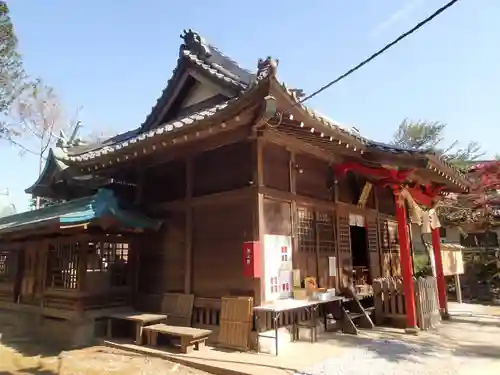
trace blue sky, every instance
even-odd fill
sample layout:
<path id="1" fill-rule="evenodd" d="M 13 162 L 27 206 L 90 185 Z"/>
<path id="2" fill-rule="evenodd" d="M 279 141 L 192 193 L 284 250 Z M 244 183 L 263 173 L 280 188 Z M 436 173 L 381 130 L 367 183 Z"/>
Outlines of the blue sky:
<path id="1" fill-rule="evenodd" d="M 80 118 L 87 130 L 123 132 L 142 123 L 164 87 L 176 63 L 181 30 L 191 27 L 244 67 L 255 70 L 258 58 L 270 55 L 280 59 L 279 78 L 309 93 L 345 71 L 440 7 L 446 0 L 328 0 L 251 2 L 222 0 L 201 1 L 123 0 L 50 1 L 10 0 L 9 4 L 27 69 L 30 74 L 42 77 L 57 90 L 68 113 L 82 107 Z M 465 143 L 471 140 L 479 141 L 490 157 L 499 151 L 500 128 L 497 123 L 500 116 L 500 47 L 500 2 L 496 0 L 461 1 L 423 29 L 356 73 L 310 101 L 310 105 L 339 122 L 357 127 L 365 136 L 387 142 L 402 119 L 409 118 L 441 121 L 448 124 L 447 138 Z M 17 150 L 0 143 L 2 155 L 0 162 L 4 180 L 0 187 L 8 187 L 19 210 L 26 209 L 28 198 L 22 191 L 37 179 L 37 160 L 28 154 L 20 159 Z"/>

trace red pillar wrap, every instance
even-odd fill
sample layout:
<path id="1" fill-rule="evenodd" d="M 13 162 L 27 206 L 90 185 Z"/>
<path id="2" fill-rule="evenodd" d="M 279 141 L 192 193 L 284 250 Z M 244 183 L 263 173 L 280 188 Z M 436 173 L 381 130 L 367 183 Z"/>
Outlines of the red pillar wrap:
<path id="1" fill-rule="evenodd" d="M 441 248 L 440 233 L 439 228 L 433 228 L 432 231 L 432 241 L 435 263 L 437 284 L 439 301 L 440 309 L 443 314 L 447 314 L 448 312 L 446 290 L 446 285 L 444 277 L 443 265 L 442 258 Z"/>
<path id="2" fill-rule="evenodd" d="M 407 323 L 407 329 L 417 329 L 416 318 L 415 298 L 411 255 L 410 250 L 407 218 L 404 201 L 400 201 L 399 194 L 395 192 L 395 197 L 396 215 L 398 226 L 398 233 L 400 248 L 400 254 L 401 270 L 403 281 L 403 285 L 405 297 L 405 303 Z"/>

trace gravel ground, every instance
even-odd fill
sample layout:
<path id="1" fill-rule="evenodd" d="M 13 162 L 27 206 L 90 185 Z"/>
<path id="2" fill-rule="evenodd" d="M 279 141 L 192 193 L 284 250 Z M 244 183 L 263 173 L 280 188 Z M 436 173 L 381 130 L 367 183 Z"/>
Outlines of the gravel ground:
<path id="1" fill-rule="evenodd" d="M 481 369 L 481 375 L 500 373 L 500 364 L 497 360 L 472 358 L 464 356 L 457 356 L 450 352 L 429 353 L 429 349 L 417 344 L 409 344 L 395 340 L 373 340 L 362 347 L 354 348 L 347 353 L 318 364 L 298 374 L 303 375 L 337 374 L 342 375 L 429 375 L 433 374 L 446 375 L 471 375 Z"/>
<path id="2" fill-rule="evenodd" d="M 346 338 L 344 344 L 350 347 L 338 355 L 296 374 L 303 375 L 337 374 L 342 375 L 425 375 L 429 374 L 450 375 L 472 375 L 476 373 L 483 375 L 500 375 L 500 308 L 494 308 L 471 305 L 459 305 L 451 304 L 452 321 L 442 323 L 437 330 L 426 332 L 414 337 L 410 336 L 404 336 L 404 342 L 399 335 L 393 335 L 389 332 L 367 333 L 363 337 L 353 338 Z"/>
<path id="3" fill-rule="evenodd" d="M 113 374 L 128 375 L 168 375 L 172 374 L 181 375 L 204 375 L 208 373 L 180 365 L 163 359 L 144 356 L 99 346 L 79 350 L 64 352 L 56 356 L 54 353 L 36 354 L 36 348 L 26 343 L 19 346 L 17 350 L 8 345 L 0 345 L 0 375 L 36 374 L 45 375 L 95 375 L 102 374 L 109 375 Z"/>
<path id="4" fill-rule="evenodd" d="M 341 335 L 335 337 L 332 348 L 336 355 L 295 375 L 425 375 L 429 374 L 450 375 L 500 375 L 500 308 L 475 305 L 464 305 L 450 304 L 452 320 L 441 324 L 438 329 L 421 333 L 417 336 L 403 335 L 399 331 L 379 329 L 372 331 L 364 331 L 361 336 Z M 29 343 L 19 343 L 15 345 L 0 345 L 0 375 L 36 374 L 55 375 L 136 375 L 161 375 L 165 374 L 194 375 L 204 375 L 208 373 L 179 365 L 163 359 L 149 357 L 100 346 L 60 353 L 48 352 L 46 348 L 41 348 Z"/>

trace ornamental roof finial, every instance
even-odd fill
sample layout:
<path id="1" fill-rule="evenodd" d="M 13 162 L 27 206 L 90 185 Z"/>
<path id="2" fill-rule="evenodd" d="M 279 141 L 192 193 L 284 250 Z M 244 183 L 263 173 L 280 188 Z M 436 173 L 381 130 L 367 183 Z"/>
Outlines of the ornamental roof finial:
<path id="1" fill-rule="evenodd" d="M 187 49 L 202 58 L 209 58 L 212 54 L 209 44 L 206 41 L 201 35 L 192 29 L 183 30 L 183 34 L 179 35 L 184 41 L 184 43 L 181 47 L 181 49 Z"/>

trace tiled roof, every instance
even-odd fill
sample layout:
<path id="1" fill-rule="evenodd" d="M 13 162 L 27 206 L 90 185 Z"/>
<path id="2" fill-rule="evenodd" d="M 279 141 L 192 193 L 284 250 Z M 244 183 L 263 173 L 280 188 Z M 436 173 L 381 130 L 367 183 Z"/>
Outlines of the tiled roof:
<path id="1" fill-rule="evenodd" d="M 463 179 L 465 179 L 463 172 L 457 168 L 444 158 L 436 153 L 424 150 L 404 148 L 399 146 L 370 140 L 366 139 L 366 141 L 368 148 L 386 153 L 397 154 L 404 154 L 422 157 L 428 160 L 432 159 L 453 171 L 455 175 L 459 176 Z"/>
<path id="2" fill-rule="evenodd" d="M 242 81 L 241 78 L 222 68 L 220 65 L 208 63 L 201 59 L 190 51 L 188 50 L 181 51 L 182 55 L 186 57 L 191 61 L 208 73 L 212 76 L 218 79 L 238 87 L 242 89 L 246 89 L 249 85 L 248 83 Z"/>
<path id="3" fill-rule="evenodd" d="M 189 61 L 208 75 L 226 85 L 230 86 L 239 93 L 248 88 L 255 79 L 255 75 L 249 71 L 242 68 L 234 61 L 220 52 L 217 48 L 207 42 L 206 40 L 193 30 L 185 30 L 181 37 L 184 43 L 180 47 L 179 57 L 176 67 L 172 73 L 171 77 L 161 95 L 141 126 L 141 130 L 148 130 L 153 125 L 154 119 L 154 114 L 158 108 L 162 107 L 166 101 L 170 96 L 180 74 L 186 65 L 186 61 Z"/>
<path id="4" fill-rule="evenodd" d="M 234 61 L 220 52 L 216 47 L 210 44 L 197 33 L 192 30 L 185 30 L 181 37 L 184 43 L 180 47 L 178 62 L 166 87 L 142 125 L 138 128 L 111 138 L 99 145 L 67 148 L 66 155 L 61 159 L 75 162 L 91 160 L 114 152 L 138 143 L 149 138 L 175 132 L 188 126 L 195 126 L 197 122 L 204 120 L 224 109 L 230 104 L 261 81 L 271 76 L 275 77 L 277 62 L 270 57 L 259 60 L 257 72 L 253 73 L 241 67 Z M 226 101 L 175 119 L 155 128 L 150 128 L 155 124 L 156 114 L 166 103 L 186 66 L 187 61 L 208 75 L 234 90 L 234 97 Z M 356 142 L 359 147 L 363 149 L 369 148 L 387 153 L 417 155 L 428 157 L 429 153 L 419 150 L 407 149 L 388 144 L 372 141 L 362 136 L 357 129 L 342 125 L 307 106 L 301 102 L 296 90 L 290 89 L 285 83 L 276 81 L 283 91 L 288 94 L 293 105 L 298 107 L 313 119 Z M 454 170 L 459 174 L 461 173 L 444 160 L 436 155 L 436 160 Z"/>
<path id="5" fill-rule="evenodd" d="M 150 138 L 183 129 L 190 126 L 194 126 L 196 123 L 212 116 L 218 112 L 226 108 L 234 99 L 232 99 L 220 104 L 200 110 L 180 118 L 171 121 L 158 127 L 148 131 L 140 133 L 136 132 L 132 133 L 120 140 L 91 150 L 85 150 L 78 154 L 69 154 L 66 156 L 67 160 L 76 161 L 84 161 L 89 160 L 112 153 L 116 151 L 133 145 Z"/>
<path id="6" fill-rule="evenodd" d="M 116 198 L 111 190 L 102 189 L 92 196 L 73 200 L 39 209 L 0 218 L 0 233 L 12 232 L 22 230 L 34 226 L 56 221 L 63 225 L 68 225 L 81 223 L 85 223 L 108 216 L 114 216 L 123 226 L 131 228 L 146 228 L 157 229 L 161 223 L 157 221 L 147 218 L 140 214 L 124 211 L 119 208 Z"/>
<path id="7" fill-rule="evenodd" d="M 300 102 L 300 98 L 297 98 L 296 91 L 289 89 L 285 83 L 281 82 L 281 86 L 287 93 L 296 103 L 296 105 L 301 106 L 302 110 L 306 111 L 308 115 L 325 125 L 337 131 L 339 131 L 349 136 L 351 136 L 363 144 L 367 141 L 357 130 L 351 127 L 345 126 L 319 113 L 319 112 Z"/>
<path id="8" fill-rule="evenodd" d="M 148 138 L 178 130 L 208 117 L 225 108 L 230 103 L 254 86 L 258 82 L 268 77 L 270 73 L 271 58 L 259 61 L 259 68 L 255 74 L 240 67 L 235 61 L 224 55 L 215 47 L 209 44 L 192 30 L 187 30 L 182 37 L 185 43 L 181 45 L 179 60 L 165 89 L 143 124 L 138 128 L 115 136 L 98 145 L 78 146 L 69 147 L 65 150 L 67 154 L 61 159 L 75 162 L 91 160 L 137 143 Z M 154 129 L 150 128 L 154 113 L 167 99 L 182 68 L 186 61 L 190 61 L 206 73 L 223 83 L 230 85 L 238 92 L 234 98 L 180 118 L 175 119 Z M 358 132 L 343 126 L 314 111 L 303 104 L 299 104 L 310 116 L 333 129 L 354 137 L 359 141 L 363 139 Z M 285 84 L 281 83 L 282 88 L 297 102 L 295 91 L 289 89 Z M 194 37 L 196 42 L 191 41 Z"/>

